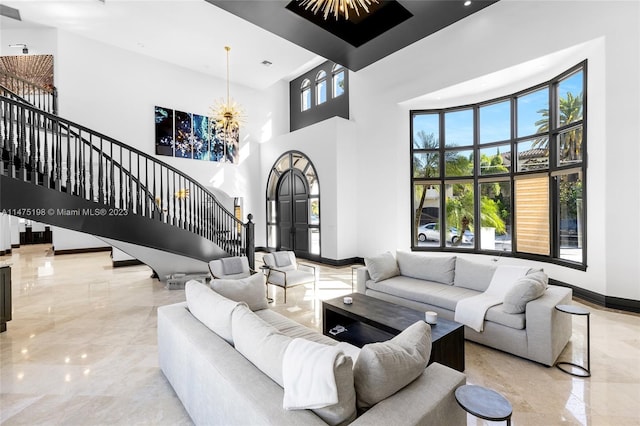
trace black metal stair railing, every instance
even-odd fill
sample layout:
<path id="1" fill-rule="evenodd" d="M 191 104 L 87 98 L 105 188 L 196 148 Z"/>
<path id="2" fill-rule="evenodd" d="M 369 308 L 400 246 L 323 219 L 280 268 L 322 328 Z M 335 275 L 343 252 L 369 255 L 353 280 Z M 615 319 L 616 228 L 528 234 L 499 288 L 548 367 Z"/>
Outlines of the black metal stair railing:
<path id="1" fill-rule="evenodd" d="M 97 132 L 26 104 L 24 96 L 13 94 L 12 98 L 0 95 L 0 149 L 2 156 L 0 167 L 1 174 L 59 191 L 63 191 L 88 200 L 118 209 L 124 212 L 154 219 L 191 232 L 214 242 L 230 255 L 247 255 L 253 264 L 253 225 L 250 220 L 245 225 L 223 206 L 219 202 L 211 192 L 178 170 L 138 150 Z"/>

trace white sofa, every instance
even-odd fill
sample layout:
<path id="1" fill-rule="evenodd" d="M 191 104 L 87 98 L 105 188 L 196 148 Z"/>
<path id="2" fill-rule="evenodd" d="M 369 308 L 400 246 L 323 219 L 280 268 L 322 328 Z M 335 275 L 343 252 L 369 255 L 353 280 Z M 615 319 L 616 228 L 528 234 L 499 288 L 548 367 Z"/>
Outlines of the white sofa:
<path id="1" fill-rule="evenodd" d="M 319 409 L 284 410 L 283 405 L 284 390 L 280 384 L 279 366 L 275 361 L 282 346 L 270 339 L 275 337 L 278 342 L 284 339 L 301 338 L 328 345 L 337 345 L 336 341 L 294 322 L 270 309 L 257 309 L 252 313 L 244 303 L 236 303 L 217 295 L 213 303 L 207 301 L 210 295 L 203 292 L 203 287 L 211 293 L 216 293 L 202 284 L 190 282 L 186 286 L 187 302 L 158 307 L 158 343 L 160 367 L 194 422 L 199 425 L 291 425 L 338 424 L 369 425 L 391 424 L 398 425 L 466 425 L 466 415 L 456 402 L 454 394 L 456 388 L 465 383 L 465 375 L 435 362 L 419 371 L 416 379 L 406 386 L 357 415 L 355 398 L 356 378 L 353 357 L 363 357 L 363 352 L 349 355 L 341 354 L 336 359 L 334 368 L 339 398 L 338 405 Z M 228 327 L 219 325 L 225 322 L 222 313 L 230 307 L 232 319 Z M 259 330 L 263 327 L 276 328 L 266 334 Z M 246 346 L 253 346 L 254 354 L 247 354 Z M 241 346 L 246 355 L 240 353 Z"/>
<path id="2" fill-rule="evenodd" d="M 436 312 L 444 318 L 454 321 L 456 306 L 460 300 L 480 294 L 487 290 L 498 265 L 477 263 L 457 256 L 441 256 L 401 251 L 395 253 L 397 273 L 389 272 L 383 273 L 382 279 L 373 279 L 368 267 L 359 268 L 357 278 L 357 292 L 419 310 Z M 554 309 L 557 304 L 571 304 L 572 290 L 562 286 L 548 285 L 541 295 L 523 305 L 523 313 L 507 313 L 503 304 L 492 306 L 486 313 L 483 330 L 479 332 L 465 325 L 465 338 L 472 341 L 550 366 L 554 364 L 571 337 L 571 317 Z M 378 267 L 379 258 L 388 260 L 391 252 L 380 256 L 367 259 L 369 266 Z"/>

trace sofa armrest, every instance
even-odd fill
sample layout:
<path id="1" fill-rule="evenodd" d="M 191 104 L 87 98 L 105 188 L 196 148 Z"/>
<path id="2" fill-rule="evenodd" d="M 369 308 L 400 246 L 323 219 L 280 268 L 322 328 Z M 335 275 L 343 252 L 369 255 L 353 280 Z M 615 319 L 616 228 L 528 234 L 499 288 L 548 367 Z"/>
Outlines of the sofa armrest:
<path id="1" fill-rule="evenodd" d="M 572 329 L 571 316 L 556 310 L 555 306 L 559 304 L 570 304 L 572 299 L 572 289 L 559 286 L 549 285 L 543 296 L 527 303 L 525 312 L 528 350 L 530 359 L 549 366 L 553 365 L 571 337 Z"/>
<path id="2" fill-rule="evenodd" d="M 316 278 L 316 280 L 318 276 L 316 267 L 317 266 L 304 263 L 302 263 L 298 262 L 298 269 L 302 268 L 307 270 L 308 272 L 312 272 Z"/>
<path id="3" fill-rule="evenodd" d="M 432 363 L 419 378 L 395 394 L 378 403 L 355 420 L 351 425 L 357 426 L 374 425 L 412 425 L 435 426 L 462 425 L 466 424 L 466 414 L 456 401 L 455 396 L 455 390 L 466 383 L 466 376 L 462 373 L 437 363 Z"/>
<path id="4" fill-rule="evenodd" d="M 361 267 L 357 269 L 356 290 L 356 292 L 359 293 L 365 294 L 366 288 L 366 281 L 372 278 L 369 275 L 367 267 Z"/>

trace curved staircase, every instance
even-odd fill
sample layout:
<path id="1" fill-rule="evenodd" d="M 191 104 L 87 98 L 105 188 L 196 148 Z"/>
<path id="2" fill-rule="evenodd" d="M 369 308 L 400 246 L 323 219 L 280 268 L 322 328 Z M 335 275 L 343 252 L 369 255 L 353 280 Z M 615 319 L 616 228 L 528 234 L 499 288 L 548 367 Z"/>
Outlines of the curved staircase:
<path id="1" fill-rule="evenodd" d="M 114 139 L 55 115 L 56 91 L 38 87 L 12 76 L 0 75 L 0 212 L 97 236 L 151 267 L 160 279 L 173 272 L 204 272 L 208 261 L 227 256 L 246 255 L 254 267 L 254 240 L 251 214 L 247 223 L 243 223 L 224 207 L 211 192 L 185 174 L 147 154 Z"/>

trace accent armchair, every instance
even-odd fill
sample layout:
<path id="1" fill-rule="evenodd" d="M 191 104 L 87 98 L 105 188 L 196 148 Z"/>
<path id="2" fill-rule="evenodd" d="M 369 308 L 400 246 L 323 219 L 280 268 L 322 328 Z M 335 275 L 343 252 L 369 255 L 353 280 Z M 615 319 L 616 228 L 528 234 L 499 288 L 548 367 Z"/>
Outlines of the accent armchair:
<path id="1" fill-rule="evenodd" d="M 230 257 L 218 259 L 210 261 L 208 265 L 212 276 L 215 279 L 239 279 L 248 277 L 256 272 L 249 268 L 248 258 L 245 256 L 236 256 L 234 257 Z"/>
<path id="2" fill-rule="evenodd" d="M 314 294 L 316 287 L 316 267 L 312 265 L 297 262 L 295 254 L 291 251 L 281 251 L 263 255 L 263 261 L 268 268 L 266 274 L 267 294 L 269 284 L 284 288 L 284 303 L 286 303 L 286 294 L 287 288 L 289 288 L 304 284 L 310 283 L 314 283 Z"/>

